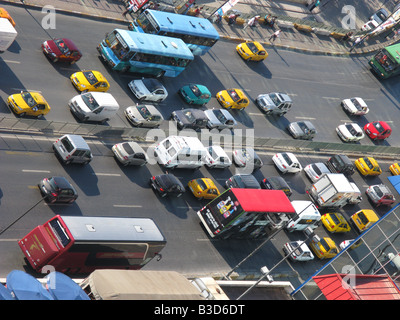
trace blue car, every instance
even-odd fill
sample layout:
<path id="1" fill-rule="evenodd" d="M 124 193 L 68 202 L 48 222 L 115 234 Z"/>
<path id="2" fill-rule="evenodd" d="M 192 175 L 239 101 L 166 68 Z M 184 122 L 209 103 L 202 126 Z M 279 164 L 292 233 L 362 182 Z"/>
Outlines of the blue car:
<path id="1" fill-rule="evenodd" d="M 178 92 L 185 101 L 190 104 L 204 105 L 204 104 L 208 103 L 211 98 L 211 94 L 209 90 L 205 86 L 197 84 L 190 84 L 182 87 Z"/>

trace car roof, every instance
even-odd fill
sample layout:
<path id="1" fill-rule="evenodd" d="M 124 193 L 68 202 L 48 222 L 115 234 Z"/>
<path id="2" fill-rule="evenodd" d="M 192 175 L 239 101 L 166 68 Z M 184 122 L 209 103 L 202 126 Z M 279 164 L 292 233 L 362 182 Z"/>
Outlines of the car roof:
<path id="1" fill-rule="evenodd" d="M 68 188 L 69 189 L 73 189 L 72 185 L 69 182 L 65 177 L 59 176 L 54 176 L 49 179 L 53 179 L 55 183 L 59 188 L 64 189 Z"/>
<path id="2" fill-rule="evenodd" d="M 178 110 L 175 112 L 180 112 L 184 114 L 185 112 L 190 111 L 195 118 L 198 119 L 208 119 L 206 115 L 203 110 L 196 109 L 192 108 L 188 108 L 186 109 Z"/>
<path id="3" fill-rule="evenodd" d="M 253 175 L 241 174 L 237 174 L 232 177 L 232 178 L 239 179 L 246 187 L 259 188 L 260 188 L 260 186 L 257 180 Z"/>
<path id="4" fill-rule="evenodd" d="M 160 174 L 162 175 L 158 175 L 157 177 L 161 183 L 163 183 L 166 188 L 168 188 L 172 186 L 173 185 L 177 185 L 177 184 L 183 187 L 182 183 L 181 183 L 177 177 L 172 174 Z"/>

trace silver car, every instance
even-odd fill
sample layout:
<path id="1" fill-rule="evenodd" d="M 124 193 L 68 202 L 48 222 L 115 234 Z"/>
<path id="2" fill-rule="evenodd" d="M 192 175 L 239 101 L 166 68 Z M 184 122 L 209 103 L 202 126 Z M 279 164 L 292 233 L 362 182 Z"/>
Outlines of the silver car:
<path id="1" fill-rule="evenodd" d="M 374 205 L 378 206 L 383 205 L 389 205 L 393 204 L 396 200 L 393 194 L 389 188 L 385 185 L 384 184 L 381 184 L 377 185 L 373 185 L 366 189 L 365 193 L 366 193 L 368 197 Z"/>
<path id="2" fill-rule="evenodd" d="M 126 117 L 131 124 L 137 127 L 148 127 L 152 128 L 160 126 L 164 119 L 161 113 L 152 105 L 137 105 L 135 106 L 131 106 L 126 108 L 124 112 Z"/>
<path id="3" fill-rule="evenodd" d="M 310 164 L 304 167 L 304 171 L 309 178 L 312 182 L 316 182 L 323 174 L 327 173 L 331 173 L 331 172 L 325 164 L 321 162 L 316 163 Z"/>
<path id="4" fill-rule="evenodd" d="M 141 79 L 133 80 L 129 82 L 128 86 L 137 99 L 141 101 L 145 100 L 150 101 L 161 102 L 167 98 L 168 94 L 166 89 L 159 80 L 151 78 L 143 78 Z"/>
<path id="5" fill-rule="evenodd" d="M 210 130 L 211 129 L 215 128 L 219 130 L 222 130 L 226 128 L 231 129 L 238 124 L 237 123 L 236 121 L 233 117 L 228 110 L 222 109 L 210 109 L 212 110 L 208 110 L 204 111 L 208 119 L 208 123 L 207 126 Z"/>
<path id="6" fill-rule="evenodd" d="M 310 140 L 315 136 L 317 132 L 313 124 L 309 121 L 300 121 L 296 122 L 293 122 L 289 124 L 288 129 L 292 136 L 296 139 L 301 139 Z"/>
<path id="7" fill-rule="evenodd" d="M 262 167 L 263 163 L 261 159 L 254 150 L 254 149 L 250 147 L 245 147 L 247 148 L 238 149 L 233 151 L 233 159 L 235 164 L 239 167 L 248 167 L 253 168 L 252 172 Z"/>
<path id="8" fill-rule="evenodd" d="M 127 142 L 124 142 L 116 144 L 112 147 L 112 151 L 119 162 L 125 166 L 128 165 L 137 165 L 142 166 L 147 164 L 148 160 L 147 156 L 145 152 L 142 147 L 140 147 L 138 143 L 131 141 Z"/>
<path id="9" fill-rule="evenodd" d="M 218 146 L 209 146 L 207 149 L 207 153 L 204 160 L 205 161 L 205 165 L 210 168 L 228 168 L 232 163 L 230 159 L 222 147 Z"/>

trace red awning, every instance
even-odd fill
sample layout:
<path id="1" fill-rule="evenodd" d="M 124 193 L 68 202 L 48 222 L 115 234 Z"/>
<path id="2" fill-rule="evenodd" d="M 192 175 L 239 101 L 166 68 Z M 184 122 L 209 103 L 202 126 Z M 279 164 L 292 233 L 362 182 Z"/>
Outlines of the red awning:
<path id="1" fill-rule="evenodd" d="M 351 275 L 345 274 L 332 274 L 328 275 L 315 276 L 313 279 L 323 293 L 327 300 L 400 300 L 400 291 L 393 281 L 388 276 L 382 275 L 355 275 L 355 284 L 352 288 L 347 284 L 351 281 L 345 281 L 344 285 L 342 280 L 348 280 Z"/>
<path id="2" fill-rule="evenodd" d="M 233 188 L 232 191 L 238 200 L 243 210 L 247 212 L 261 212 L 284 213 L 296 213 L 290 201 L 286 195 L 282 190 L 251 189 L 245 189 Z"/>

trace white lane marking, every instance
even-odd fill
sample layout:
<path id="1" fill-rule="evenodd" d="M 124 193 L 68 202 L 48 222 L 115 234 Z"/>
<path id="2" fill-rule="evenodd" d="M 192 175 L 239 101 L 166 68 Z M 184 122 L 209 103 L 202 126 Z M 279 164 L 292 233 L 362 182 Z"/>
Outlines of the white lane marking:
<path id="1" fill-rule="evenodd" d="M 50 173 L 50 171 L 46 170 L 36 170 L 26 169 L 22 169 L 22 172 L 37 173 Z"/>
<path id="2" fill-rule="evenodd" d="M 121 176 L 121 174 L 107 173 L 92 173 L 92 175 L 101 176 L 119 176 L 117 177 Z"/>

